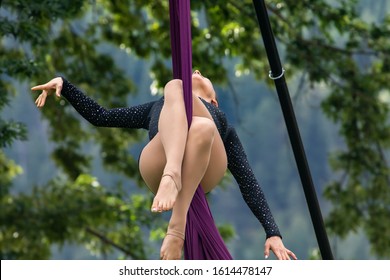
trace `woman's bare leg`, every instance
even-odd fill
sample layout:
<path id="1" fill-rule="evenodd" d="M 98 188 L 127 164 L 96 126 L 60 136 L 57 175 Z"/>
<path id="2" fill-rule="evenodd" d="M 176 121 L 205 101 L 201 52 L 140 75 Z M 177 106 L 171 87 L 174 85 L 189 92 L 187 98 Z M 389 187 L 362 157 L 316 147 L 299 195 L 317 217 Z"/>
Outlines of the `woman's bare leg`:
<path id="1" fill-rule="evenodd" d="M 208 111 L 202 102 L 198 97 L 193 97 L 193 111 L 194 117 L 185 147 L 185 152 L 182 169 L 182 177 L 183 187 L 176 200 L 172 215 L 168 229 L 168 233 L 174 233 L 173 235 L 168 234 L 164 240 L 161 250 L 161 256 L 165 259 L 175 259 L 180 258 L 184 242 L 183 239 L 176 237 L 184 234 L 187 212 L 195 191 L 200 181 L 205 192 L 209 191 L 217 185 L 225 174 L 227 163 L 226 154 L 222 140 L 214 124 L 210 125 L 212 118 Z M 165 154 L 160 135 L 161 130 L 148 144 L 142 152 L 140 159 L 140 171 L 144 180 L 153 193 L 157 192 L 166 162 Z M 201 160 L 196 158 L 202 154 L 197 153 L 199 148 L 198 146 L 202 141 L 212 143 L 205 155 Z M 198 126 L 197 116 L 200 116 L 199 120 L 205 124 L 201 129 L 206 128 L 207 131 L 197 134 L 201 137 L 201 141 L 195 141 L 196 137 L 191 136 Z M 207 164 L 199 164 L 204 160 Z M 197 143 L 197 145 L 192 144 Z"/>
<path id="2" fill-rule="evenodd" d="M 162 259 L 174 259 L 181 258 L 182 250 L 184 242 L 180 237 L 184 238 L 186 223 L 187 213 L 196 189 L 200 183 L 205 193 L 211 191 L 222 180 L 227 168 L 227 160 L 226 153 L 223 142 L 219 134 L 211 116 L 207 109 L 197 96 L 193 96 L 193 121 L 189 133 L 184 158 L 182 176 L 183 188 L 178 197 L 173 209 L 171 218 L 169 224 L 166 238 L 165 238 L 160 252 Z"/>
<path id="3" fill-rule="evenodd" d="M 157 212 L 166 211 L 172 209 L 182 185 L 181 178 L 181 171 L 183 160 L 188 131 L 188 124 L 187 122 L 183 96 L 182 84 L 182 80 L 172 80 L 164 87 L 164 103 L 159 120 L 159 132 L 162 145 L 164 149 L 166 161 L 162 176 L 157 193 L 152 204 L 152 211 Z"/>
<path id="4" fill-rule="evenodd" d="M 213 170 L 215 177 L 212 179 L 219 182 L 223 176 L 226 169 L 226 161 L 221 160 L 216 157 L 213 158 L 212 168 L 209 169 L 212 150 L 216 151 L 219 145 L 223 145 L 213 121 L 207 118 L 201 117 L 194 117 L 189 132 L 183 165 L 183 188 L 178 197 L 173 209 L 166 236 L 162 245 L 160 252 L 162 259 L 176 259 L 181 258 L 181 255 L 183 246 L 187 212 L 195 192 L 199 184 L 203 179 L 207 170 Z M 214 146 L 216 135 L 218 138 L 217 142 Z M 220 154 L 219 158 L 224 158 Z"/>

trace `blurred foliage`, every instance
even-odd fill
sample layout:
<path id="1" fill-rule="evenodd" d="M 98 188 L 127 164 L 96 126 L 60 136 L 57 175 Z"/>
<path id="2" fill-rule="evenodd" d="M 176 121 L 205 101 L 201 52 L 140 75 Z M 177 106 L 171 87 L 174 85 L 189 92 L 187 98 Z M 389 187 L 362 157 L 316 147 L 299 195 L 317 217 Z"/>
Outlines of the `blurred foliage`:
<path id="1" fill-rule="evenodd" d="M 335 172 L 341 179 L 326 186 L 325 196 L 334 206 L 326 220 L 329 232 L 342 238 L 362 228 L 371 243 L 373 253 L 380 257 L 390 256 L 390 222 L 390 194 L 389 169 L 387 161 L 390 135 L 388 122 L 390 95 L 389 88 L 390 16 L 384 15 L 377 21 L 365 21 L 362 16 L 358 0 L 327 1 L 323 0 L 282 1 L 266 0 L 271 22 L 278 43 L 285 55 L 283 59 L 288 78 L 303 77 L 303 81 L 313 87 L 320 85 L 329 89 L 321 108 L 329 118 L 339 125 L 346 148 L 333 154 L 329 160 Z M 101 46 L 110 46 L 151 61 L 151 76 L 155 80 L 153 84 L 158 90 L 171 78 L 168 1 L 136 0 L 74 0 L 70 1 L 52 0 L 2 0 L 0 14 L 0 32 L 2 39 L 0 47 L 0 75 L 1 110 L 11 97 L 12 81 L 27 81 L 31 84 L 43 83 L 56 75 L 62 75 L 87 92 L 94 99 L 108 107 L 126 106 L 128 95 L 135 92 L 135 85 L 115 63 L 109 53 L 100 51 Z M 80 182 L 90 169 L 91 157 L 84 154 L 81 147 L 88 141 L 98 144 L 104 152 L 102 159 L 105 167 L 141 182 L 135 160 L 128 154 L 128 148 L 142 139 L 138 131 L 119 129 L 98 129 L 84 125 L 65 101 L 48 105 L 42 112 L 50 127 L 50 138 L 56 146 L 52 157 L 67 176 L 63 181 L 52 181 L 47 186 L 36 188 L 32 195 L 13 196 L 2 188 L 1 206 L 2 226 L 0 241 L 3 256 L 7 258 L 49 258 L 48 245 L 53 242 L 63 242 L 68 239 L 77 242 L 93 242 L 84 235 L 90 226 L 93 231 L 101 232 L 122 245 L 130 246 L 134 258 L 143 258 L 143 245 L 136 228 L 141 225 L 133 221 L 134 232 L 128 229 L 127 234 L 135 234 L 135 246 L 124 239 L 124 216 L 135 210 L 137 222 L 149 224 L 148 216 L 135 206 L 123 212 L 118 209 L 130 204 L 121 197 L 112 196 L 101 188 L 90 187 L 87 193 L 79 189 L 88 186 Z M 192 1 L 193 66 L 202 70 L 214 83 L 227 83 L 223 60 L 236 59 L 236 75 L 252 72 L 258 79 L 267 81 L 268 66 L 252 4 L 250 0 L 234 1 Z M 2 148 L 17 139 L 23 139 L 26 134 L 21 124 L 0 119 Z M 2 155 L 0 181 L 13 180 L 17 167 Z M 30 255 L 29 245 L 39 247 L 40 256 Z M 97 211 L 91 203 L 95 200 L 101 211 Z M 114 206 L 120 207 L 111 213 L 106 212 Z M 116 233 L 108 233 L 108 228 L 115 229 Z M 49 103 L 58 102 L 52 98 Z"/>
<path id="2" fill-rule="evenodd" d="M 1 228 L 0 240 L 1 248 L 0 255 L 2 259 L 50 259 L 52 243 L 62 246 L 66 241 L 75 244 L 83 244 L 94 254 L 108 254 L 113 253 L 114 249 L 119 250 L 121 257 L 135 259 L 146 259 L 151 249 L 144 241 L 142 228 L 149 227 L 154 224 L 157 216 L 149 214 L 149 210 L 144 206 L 149 203 L 147 196 L 133 196 L 125 201 L 123 191 L 112 192 L 101 186 L 96 179 L 86 174 L 80 174 L 78 178 L 73 182 L 57 179 L 40 188 L 34 188 L 31 194 L 21 194 L 17 196 L 5 195 L 1 197 L 2 210 L 0 214 Z"/>

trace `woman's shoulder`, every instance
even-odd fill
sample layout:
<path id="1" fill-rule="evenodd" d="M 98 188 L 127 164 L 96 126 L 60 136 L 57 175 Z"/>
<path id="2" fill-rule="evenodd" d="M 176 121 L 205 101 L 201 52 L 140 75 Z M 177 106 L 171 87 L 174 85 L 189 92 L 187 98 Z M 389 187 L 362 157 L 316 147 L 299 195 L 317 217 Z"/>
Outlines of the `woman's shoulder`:
<path id="1" fill-rule="evenodd" d="M 206 106 L 208 110 L 213 117 L 214 118 L 218 118 L 220 120 L 226 120 L 226 114 L 218 107 L 202 99 L 201 99 Z"/>

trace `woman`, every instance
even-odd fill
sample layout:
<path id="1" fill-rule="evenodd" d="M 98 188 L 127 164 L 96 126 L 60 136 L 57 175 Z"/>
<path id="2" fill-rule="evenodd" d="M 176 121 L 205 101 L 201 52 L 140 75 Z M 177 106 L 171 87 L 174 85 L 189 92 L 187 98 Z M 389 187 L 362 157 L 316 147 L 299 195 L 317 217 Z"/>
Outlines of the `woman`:
<path id="1" fill-rule="evenodd" d="M 296 259 L 295 254 L 284 247 L 279 230 L 274 220 L 262 191 L 249 165 L 243 148 L 233 127 L 229 125 L 223 112 L 219 110 L 215 92 L 211 82 L 197 70 L 192 74 L 193 108 L 193 118 L 189 130 L 186 118 L 181 80 L 173 80 L 167 83 L 164 89 L 164 96 L 158 100 L 144 104 L 127 108 L 118 108 L 107 110 L 103 108 L 62 77 L 55 78 L 45 84 L 33 87 L 32 90 L 42 90 L 35 103 L 40 108 L 44 106 L 47 97 L 51 91 L 55 90 L 57 96 L 64 96 L 81 115 L 95 126 L 138 128 L 148 129 L 150 142 L 142 150 L 139 161 L 140 172 L 146 184 L 155 195 L 151 208 L 152 213 L 173 210 L 166 236 L 161 247 L 160 254 L 162 259 L 180 259 L 184 242 L 184 236 L 187 212 L 196 188 L 201 185 L 205 193 L 210 192 L 221 180 L 228 167 L 239 186 L 245 201 L 264 227 L 267 237 L 264 249 L 265 258 L 268 258 L 271 249 L 278 259 Z"/>

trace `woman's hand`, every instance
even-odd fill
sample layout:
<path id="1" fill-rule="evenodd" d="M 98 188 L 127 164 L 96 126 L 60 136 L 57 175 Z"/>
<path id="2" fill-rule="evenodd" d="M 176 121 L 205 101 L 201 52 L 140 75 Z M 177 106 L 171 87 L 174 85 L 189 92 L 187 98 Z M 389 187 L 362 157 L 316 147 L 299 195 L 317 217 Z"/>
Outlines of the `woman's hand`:
<path id="1" fill-rule="evenodd" d="M 42 90 L 42 92 L 38 97 L 35 102 L 38 108 L 44 107 L 47 96 L 53 91 L 57 92 L 56 93 L 56 96 L 60 97 L 63 84 L 63 81 L 61 77 L 57 77 L 45 84 L 35 86 L 30 89 L 33 90 Z"/>
<path id="2" fill-rule="evenodd" d="M 279 260 L 288 260 L 292 259 L 297 260 L 297 258 L 293 252 L 284 247 L 282 240 L 279 236 L 274 236 L 270 237 L 266 240 L 264 250 L 264 254 L 265 258 L 269 258 L 269 251 L 271 250 Z"/>

